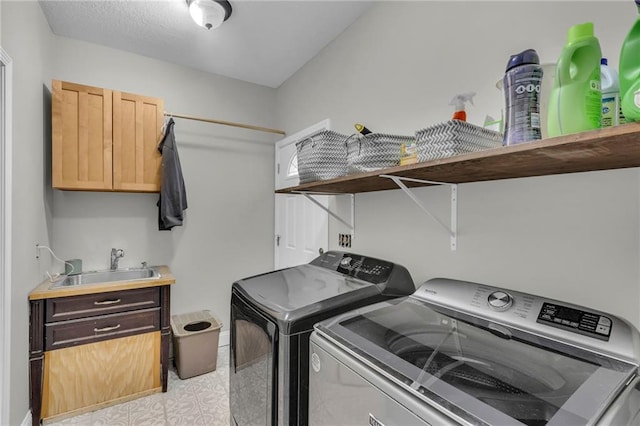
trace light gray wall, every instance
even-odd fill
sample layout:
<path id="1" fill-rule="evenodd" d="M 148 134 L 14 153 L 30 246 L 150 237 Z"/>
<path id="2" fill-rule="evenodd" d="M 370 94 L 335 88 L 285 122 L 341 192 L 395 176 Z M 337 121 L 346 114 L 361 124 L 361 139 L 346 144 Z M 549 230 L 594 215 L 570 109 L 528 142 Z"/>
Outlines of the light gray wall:
<path id="1" fill-rule="evenodd" d="M 204 73 L 167 63 L 53 35 L 37 2 L 2 2 L 2 44 L 14 61 L 13 216 L 13 252 L 10 420 L 12 424 L 20 424 L 28 410 L 28 293 L 45 278 L 45 271 L 60 272 L 64 267 L 42 250 L 39 262 L 35 258 L 35 243 L 50 245 L 61 259 L 83 258 L 85 270 L 108 268 L 110 247 L 124 248 L 126 254 L 120 266 L 138 266 L 143 260 L 153 264 L 169 264 L 177 280 L 172 290 L 172 315 L 208 308 L 228 328 L 230 289 L 233 280 L 271 269 L 273 264 L 273 142 L 278 136 L 176 118 L 176 137 L 187 189 L 189 206 L 184 226 L 168 231 L 157 231 L 157 194 L 68 192 L 51 189 L 50 138 L 51 79 L 58 79 L 164 98 L 167 111 L 275 127 L 275 90 Z"/>
<path id="2" fill-rule="evenodd" d="M 48 95 L 43 78 L 51 58 L 50 54 L 53 40 L 48 26 L 37 2 L 8 2 L 2 1 L 2 46 L 13 60 L 13 141 L 12 235 L 11 325 L 10 358 L 11 368 L 10 387 L 9 416 L 11 425 L 20 424 L 28 410 L 28 294 L 42 278 L 44 272 L 49 266 L 48 258 L 42 258 L 40 264 L 35 257 L 35 243 L 46 245 L 50 243 L 48 223 L 52 220 L 50 198 L 46 186 L 46 168 L 44 161 L 46 148 L 45 139 L 50 114 L 45 107 Z"/>
<path id="3" fill-rule="evenodd" d="M 187 191 L 188 204 L 185 225 L 169 231 L 157 231 L 157 194 L 116 193 L 53 191 L 53 242 L 57 255 L 64 259 L 82 257 L 84 270 L 108 268 L 111 247 L 125 249 L 125 257 L 119 261 L 121 267 L 139 266 L 142 260 L 151 264 L 168 264 L 178 281 L 172 291 L 172 315 L 209 308 L 228 330 L 230 290 L 233 280 L 270 270 L 273 265 L 272 241 L 274 217 L 273 141 L 279 138 L 270 134 L 175 118 L 175 133 Z M 166 111 L 272 127 L 275 123 L 275 90 L 197 71 L 160 61 L 63 37 L 55 37 L 55 58 L 48 69 L 50 78 L 70 81 L 163 98 Z"/>
<path id="4" fill-rule="evenodd" d="M 617 65 L 620 46 L 636 15 L 634 4 L 627 2 L 380 2 L 278 89 L 278 114 L 282 125 L 290 132 L 329 117 L 335 130 L 349 135 L 358 121 L 375 131 L 412 135 L 415 130 L 449 119 L 452 111 L 448 103 L 457 92 L 476 91 L 475 105 L 468 108 L 468 121 L 481 125 L 486 114 L 500 116 L 504 96 L 494 85 L 502 76 L 509 56 L 527 48 L 536 48 L 543 62 L 555 62 L 564 43 L 569 26 L 592 20 L 604 54 Z M 638 326 L 640 322 L 638 262 L 639 252 L 638 169 L 632 169 L 459 185 L 458 251 L 450 252 L 448 236 L 399 190 L 356 195 L 356 227 L 352 250 L 392 260 L 407 266 L 417 284 L 437 275 L 482 282 L 575 302 L 621 315 Z M 445 187 L 416 189 L 416 193 L 445 223 L 449 223 L 449 193 Z M 347 230 L 332 219 L 329 243 L 337 249 L 337 233 Z M 344 212 L 349 210 L 338 200 L 337 210 Z"/>

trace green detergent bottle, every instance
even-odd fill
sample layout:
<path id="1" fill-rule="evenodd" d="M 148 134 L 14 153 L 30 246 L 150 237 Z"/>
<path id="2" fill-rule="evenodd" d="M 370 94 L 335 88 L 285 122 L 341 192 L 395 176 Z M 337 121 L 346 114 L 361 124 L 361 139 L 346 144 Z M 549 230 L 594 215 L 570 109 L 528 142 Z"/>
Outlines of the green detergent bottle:
<path id="1" fill-rule="evenodd" d="M 640 17 L 638 17 L 624 41 L 621 50 L 619 65 L 619 82 L 622 112 L 627 122 L 632 121 L 640 121 Z M 640 0 L 635 0 L 636 4 L 640 15 Z"/>
<path id="2" fill-rule="evenodd" d="M 596 129 L 601 127 L 601 101 L 600 70 L 601 48 L 598 40 L 594 35 L 593 23 L 590 22 L 573 26 L 568 30 L 567 41 L 557 62 L 554 86 L 550 95 L 548 115 L 548 135 L 552 137 Z"/>

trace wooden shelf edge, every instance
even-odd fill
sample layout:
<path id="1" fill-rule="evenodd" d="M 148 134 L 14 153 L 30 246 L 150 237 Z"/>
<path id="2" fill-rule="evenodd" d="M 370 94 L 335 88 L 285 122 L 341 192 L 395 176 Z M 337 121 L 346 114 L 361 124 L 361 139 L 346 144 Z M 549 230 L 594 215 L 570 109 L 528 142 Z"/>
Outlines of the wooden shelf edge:
<path id="1" fill-rule="evenodd" d="M 330 180 L 313 182 L 276 190 L 275 193 L 288 193 L 307 192 L 331 194 L 356 193 L 397 189 L 394 182 L 379 175 L 392 175 L 448 183 L 464 183 L 593 171 L 636 167 L 640 167 L 640 123 L 628 123 L 623 125 L 503 147 L 414 164 L 378 170 L 371 172 L 344 176 Z M 407 183 L 407 187 L 426 186 L 429 184 Z"/>

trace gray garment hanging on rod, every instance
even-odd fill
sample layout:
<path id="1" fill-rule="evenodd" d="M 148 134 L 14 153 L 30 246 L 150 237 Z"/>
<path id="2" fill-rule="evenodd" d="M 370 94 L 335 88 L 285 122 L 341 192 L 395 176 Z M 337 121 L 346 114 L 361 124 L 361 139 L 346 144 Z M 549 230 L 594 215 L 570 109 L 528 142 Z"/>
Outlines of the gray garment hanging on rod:
<path id="1" fill-rule="evenodd" d="M 170 230 L 175 226 L 181 226 L 183 223 L 183 213 L 187 208 L 187 203 L 186 192 L 174 134 L 174 121 L 171 117 L 166 125 L 164 135 L 158 147 L 159 152 L 162 154 L 162 163 L 160 196 L 157 205 L 159 209 L 158 220 L 159 230 Z"/>

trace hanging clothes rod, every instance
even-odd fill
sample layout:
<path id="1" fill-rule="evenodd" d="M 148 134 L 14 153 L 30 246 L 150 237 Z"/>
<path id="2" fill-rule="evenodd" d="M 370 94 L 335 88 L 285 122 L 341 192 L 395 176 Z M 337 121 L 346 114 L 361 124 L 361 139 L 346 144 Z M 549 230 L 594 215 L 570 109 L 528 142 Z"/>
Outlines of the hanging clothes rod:
<path id="1" fill-rule="evenodd" d="M 278 134 L 285 135 L 287 134 L 281 130 L 257 126 L 239 123 L 205 118 L 182 114 L 178 114 L 165 111 L 164 115 L 167 116 L 211 123 L 242 128 L 247 129 Z"/>

